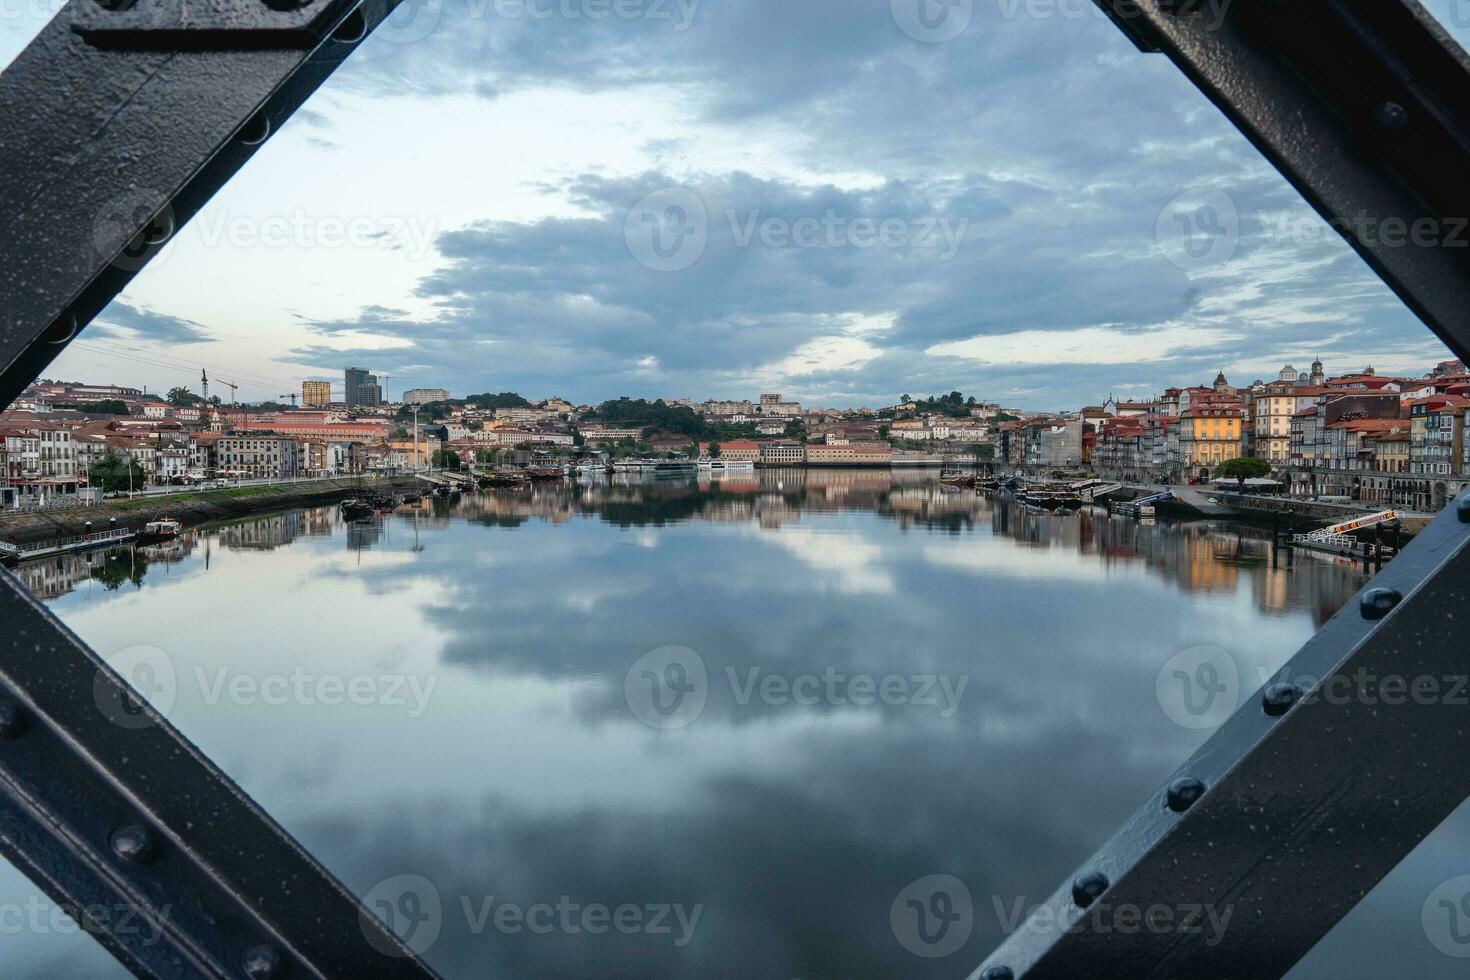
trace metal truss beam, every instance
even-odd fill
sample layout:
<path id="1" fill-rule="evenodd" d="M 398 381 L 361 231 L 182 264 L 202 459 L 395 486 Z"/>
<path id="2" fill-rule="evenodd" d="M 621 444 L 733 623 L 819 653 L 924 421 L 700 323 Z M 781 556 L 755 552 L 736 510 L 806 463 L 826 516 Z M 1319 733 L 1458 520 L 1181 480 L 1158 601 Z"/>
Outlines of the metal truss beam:
<path id="1" fill-rule="evenodd" d="M 1141 49 L 1164 52 L 1288 179 L 1403 300 L 1459 357 L 1470 360 L 1470 181 L 1470 57 L 1416 0 L 1095 0 Z"/>
<path id="2" fill-rule="evenodd" d="M 152 710 L 8 573 L 0 575 L 0 850 L 137 976 L 152 978 L 373 978 L 425 980 L 435 975 L 216 767 Z M 399 2 L 387 0 L 72 0 L 0 77 L 0 363 L 0 406 L 9 403 L 132 278 Z"/>
<path id="3" fill-rule="evenodd" d="M 201 0 L 71 0 L 0 76 L 0 234 L 5 262 L 0 263 L 0 405 L 9 404 L 113 298 L 397 5 L 399 0 Z"/>
<path id="4" fill-rule="evenodd" d="M 1464 615 L 1470 611 L 1470 500 L 1470 494 L 1438 518 L 1221 728 L 1038 913 L 985 962 L 975 979 L 1184 978 L 1191 980 L 1255 980 L 1283 975 L 1470 794 L 1470 774 L 1463 753 L 1470 671 L 1463 632 Z M 1223 934 L 1209 927 L 1209 913 L 1229 922 Z"/>
<path id="5" fill-rule="evenodd" d="M 1462 622 L 1470 610 L 1470 500 L 1469 494 L 1430 526 L 1152 797 L 1127 825 L 973 974 L 974 980 L 1102 978 L 1224 980 L 1281 976 L 1470 794 L 1470 772 L 1462 762 L 1467 664 Z M 1425 322 L 1462 358 L 1470 357 L 1470 72 L 1470 60 L 1423 7 L 1405 0 L 1097 0 L 1142 50 L 1165 52 L 1280 170 Z M 1211 912 L 1234 923 L 1221 935 L 1203 925 Z"/>

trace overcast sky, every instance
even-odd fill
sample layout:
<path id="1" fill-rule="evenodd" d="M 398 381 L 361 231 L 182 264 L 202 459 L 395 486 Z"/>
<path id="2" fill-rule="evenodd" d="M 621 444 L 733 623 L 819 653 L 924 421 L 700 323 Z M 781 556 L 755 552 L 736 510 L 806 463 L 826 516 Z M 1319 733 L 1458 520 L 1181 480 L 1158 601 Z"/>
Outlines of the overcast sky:
<path id="1" fill-rule="evenodd" d="M 351 364 L 388 373 L 391 394 L 419 386 L 595 400 L 616 396 L 747 397 L 770 390 L 823 405 L 874 405 L 954 389 L 1025 408 L 1066 407 L 1211 380 L 1221 368 L 1238 384 L 1323 356 L 1331 370 L 1419 371 L 1446 356 L 1441 346 L 1163 56 L 1144 56 L 1084 0 L 727 0 L 409 0 L 47 373 L 52 376 L 167 386 L 196 383 L 200 365 L 240 385 L 241 399 L 271 398 Z M 15 0 L 0 13 L 0 58 L 7 60 L 49 13 L 43 0 Z M 1460 39 L 1470 38 L 1470 0 L 1431 3 Z"/>

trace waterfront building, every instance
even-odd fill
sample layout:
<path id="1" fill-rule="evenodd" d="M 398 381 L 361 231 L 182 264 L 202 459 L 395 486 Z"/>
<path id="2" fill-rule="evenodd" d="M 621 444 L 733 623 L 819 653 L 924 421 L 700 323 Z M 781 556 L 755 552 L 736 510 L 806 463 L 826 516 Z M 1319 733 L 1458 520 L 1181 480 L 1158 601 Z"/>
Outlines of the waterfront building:
<path id="1" fill-rule="evenodd" d="M 766 466 L 799 466 L 805 462 L 805 449 L 800 443 L 780 442 L 770 442 L 761 444 L 759 462 Z"/>
<path id="2" fill-rule="evenodd" d="M 1237 401 L 1232 403 L 1209 403 L 1193 405 L 1182 416 L 1180 451 L 1182 467 L 1188 476 L 1206 480 L 1211 478 L 1213 470 L 1227 460 L 1238 458 L 1242 453 L 1242 429 L 1244 410 Z"/>
<path id="3" fill-rule="evenodd" d="M 294 439 L 284 435 L 254 433 L 222 436 L 219 441 L 217 450 L 218 468 L 221 473 L 248 479 L 286 479 L 296 477 L 300 471 L 300 446 Z"/>

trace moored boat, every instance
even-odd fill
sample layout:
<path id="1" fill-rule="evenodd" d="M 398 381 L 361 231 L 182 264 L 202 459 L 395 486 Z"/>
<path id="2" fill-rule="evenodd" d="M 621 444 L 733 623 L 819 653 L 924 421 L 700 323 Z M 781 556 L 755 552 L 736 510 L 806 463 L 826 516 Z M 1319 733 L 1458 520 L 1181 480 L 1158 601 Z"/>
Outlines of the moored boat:
<path id="1" fill-rule="evenodd" d="M 356 521 L 371 518 L 374 512 L 373 504 L 366 499 L 358 498 L 349 498 L 343 500 L 340 505 L 342 516 L 349 521 Z"/>
<path id="2" fill-rule="evenodd" d="M 162 519 L 148 522 L 138 533 L 135 540 L 139 544 L 151 544 L 173 540 L 178 537 L 182 529 L 181 522 L 171 519 Z"/>

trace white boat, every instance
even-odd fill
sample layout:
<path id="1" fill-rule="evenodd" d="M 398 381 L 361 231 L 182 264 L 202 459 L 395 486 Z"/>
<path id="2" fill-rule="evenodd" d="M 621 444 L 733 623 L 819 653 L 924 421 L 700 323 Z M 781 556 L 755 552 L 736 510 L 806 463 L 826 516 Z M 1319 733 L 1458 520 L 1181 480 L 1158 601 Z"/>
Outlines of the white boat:
<path id="1" fill-rule="evenodd" d="M 182 526 L 179 521 L 168 519 L 147 522 L 136 538 L 139 544 L 156 543 L 176 539 L 181 532 Z"/>
<path id="2" fill-rule="evenodd" d="M 713 460 L 701 460 L 698 465 L 699 471 L 714 474 L 743 473 L 753 473 L 755 468 L 754 461 L 729 461 L 717 459 Z"/>

